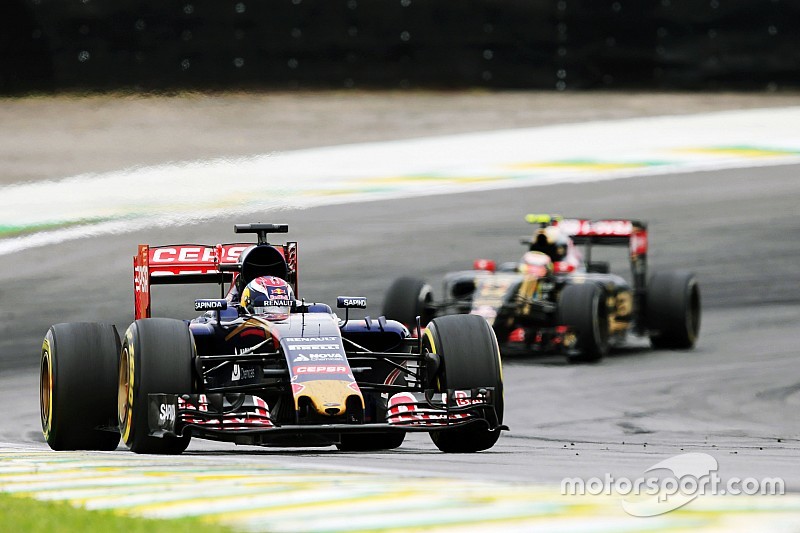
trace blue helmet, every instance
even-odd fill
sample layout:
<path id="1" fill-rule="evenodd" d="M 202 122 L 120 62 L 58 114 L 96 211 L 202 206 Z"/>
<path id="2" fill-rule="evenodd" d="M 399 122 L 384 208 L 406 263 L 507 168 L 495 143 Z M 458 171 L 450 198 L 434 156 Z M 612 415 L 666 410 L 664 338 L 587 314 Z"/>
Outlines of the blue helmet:
<path id="1" fill-rule="evenodd" d="M 250 281 L 242 292 L 240 304 L 251 314 L 264 315 L 269 319 L 285 318 L 289 313 L 294 297 L 293 289 L 285 280 L 274 276 L 261 276 Z"/>

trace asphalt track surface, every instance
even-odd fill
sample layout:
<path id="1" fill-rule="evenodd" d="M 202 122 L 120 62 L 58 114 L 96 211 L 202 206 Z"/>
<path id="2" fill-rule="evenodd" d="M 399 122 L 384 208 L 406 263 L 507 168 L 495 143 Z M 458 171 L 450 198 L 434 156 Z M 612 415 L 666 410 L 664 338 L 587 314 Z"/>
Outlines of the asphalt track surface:
<path id="1" fill-rule="evenodd" d="M 138 243 L 229 242 L 234 222 L 287 222 L 291 239 L 300 241 L 301 296 L 330 303 L 340 294 L 367 296 L 372 316 L 379 314 L 385 287 L 398 275 L 419 274 L 437 284 L 445 271 L 469 267 L 476 256 L 513 261 L 523 251 L 516 242 L 529 230 L 522 220 L 523 213 L 547 211 L 586 217 L 635 217 L 650 221 L 650 266 L 655 269 L 690 268 L 698 274 L 702 290 L 703 316 L 700 340 L 695 351 L 652 351 L 645 343 L 613 354 L 597 365 L 568 365 L 559 358 L 505 359 L 507 432 L 489 452 L 467 455 L 441 455 L 425 435 L 410 436 L 399 450 L 389 453 L 346 454 L 331 449 L 279 450 L 194 441 L 187 454 L 216 457 L 243 453 L 256 462 L 376 469 L 387 472 L 433 474 L 476 479 L 557 483 L 566 476 L 635 476 L 667 457 L 691 451 L 710 453 L 719 461 L 720 476 L 783 477 L 789 490 L 800 491 L 800 353 L 800 250 L 799 241 L 800 167 L 776 167 L 708 172 L 354 204 L 270 213 L 260 216 L 90 239 L 0 257 L 0 400 L 4 413 L 0 422 L 0 442 L 45 448 L 39 428 L 37 385 L 38 350 L 48 324 L 64 321 L 113 321 L 123 332 L 132 316 L 131 257 Z M 192 317 L 192 297 L 214 295 L 211 285 L 208 294 L 183 293 L 160 287 L 154 293 L 154 309 L 170 316 Z"/>

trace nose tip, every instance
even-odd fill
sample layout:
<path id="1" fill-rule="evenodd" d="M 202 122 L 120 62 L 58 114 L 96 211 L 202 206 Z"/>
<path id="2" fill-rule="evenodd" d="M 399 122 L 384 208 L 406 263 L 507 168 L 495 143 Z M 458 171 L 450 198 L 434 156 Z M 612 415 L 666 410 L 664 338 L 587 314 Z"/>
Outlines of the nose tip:
<path id="1" fill-rule="evenodd" d="M 335 415 L 339 413 L 340 409 L 341 408 L 336 407 L 330 407 L 332 408 L 327 408 L 326 407 L 325 412 L 330 415 Z"/>

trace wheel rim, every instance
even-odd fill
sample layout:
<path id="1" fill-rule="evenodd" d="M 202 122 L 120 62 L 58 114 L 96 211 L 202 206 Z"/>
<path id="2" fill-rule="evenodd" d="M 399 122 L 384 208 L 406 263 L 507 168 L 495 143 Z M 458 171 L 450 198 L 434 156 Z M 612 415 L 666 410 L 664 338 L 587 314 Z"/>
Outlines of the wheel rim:
<path id="1" fill-rule="evenodd" d="M 127 347 L 122 351 L 119 371 L 118 390 L 118 420 L 123 440 L 128 441 L 130 432 L 130 405 L 132 397 L 131 378 L 131 371 L 129 351 Z"/>
<path id="2" fill-rule="evenodd" d="M 604 350 L 608 340 L 608 315 L 605 298 L 602 299 L 600 295 L 595 295 L 594 304 L 597 311 L 593 321 L 594 337 L 597 343 L 597 348 L 600 350 Z"/>
<path id="3" fill-rule="evenodd" d="M 49 349 L 45 348 L 42 354 L 42 360 L 40 372 L 40 409 L 42 429 L 46 440 L 49 436 L 52 419 L 52 368 Z"/>
<path id="4" fill-rule="evenodd" d="M 431 325 L 423 331 L 423 350 L 428 353 L 436 354 L 437 352 L 436 346 L 433 337 L 433 325 Z M 442 371 L 440 366 L 435 380 L 433 383 L 435 392 L 447 392 L 443 390 L 441 381 Z M 443 360 L 440 365 L 444 364 Z"/>

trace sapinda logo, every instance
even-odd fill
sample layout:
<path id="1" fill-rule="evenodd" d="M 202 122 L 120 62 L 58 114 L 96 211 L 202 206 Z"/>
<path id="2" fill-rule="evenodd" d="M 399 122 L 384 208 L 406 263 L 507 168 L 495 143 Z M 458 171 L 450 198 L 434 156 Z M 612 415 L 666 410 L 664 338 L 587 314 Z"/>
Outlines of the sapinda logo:
<path id="1" fill-rule="evenodd" d="M 337 307 L 342 308 L 361 308 L 363 309 L 367 307 L 367 299 L 364 297 L 351 297 L 343 296 L 337 298 Z"/>
<path id="2" fill-rule="evenodd" d="M 216 310 L 223 310 L 227 308 L 227 300 L 195 300 L 195 311 Z"/>

